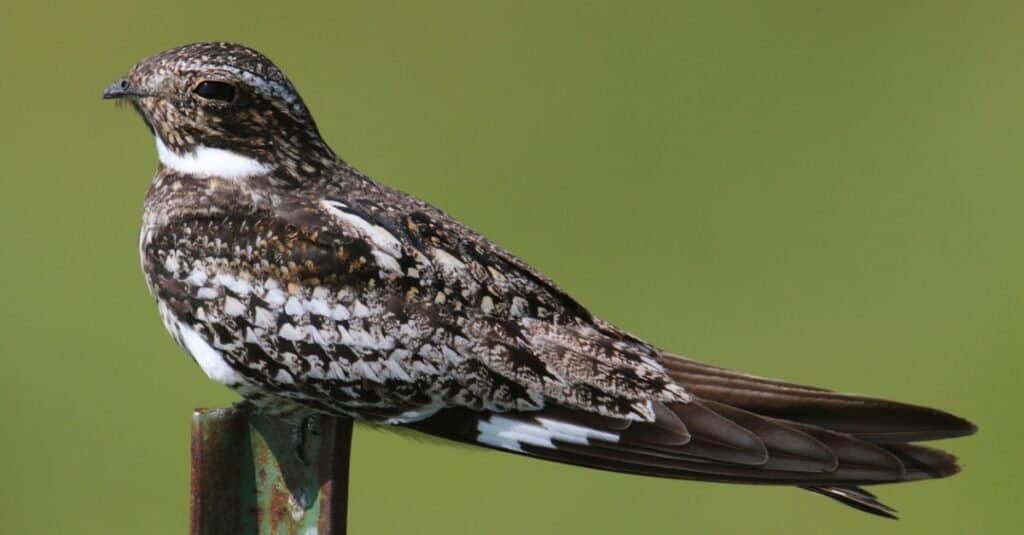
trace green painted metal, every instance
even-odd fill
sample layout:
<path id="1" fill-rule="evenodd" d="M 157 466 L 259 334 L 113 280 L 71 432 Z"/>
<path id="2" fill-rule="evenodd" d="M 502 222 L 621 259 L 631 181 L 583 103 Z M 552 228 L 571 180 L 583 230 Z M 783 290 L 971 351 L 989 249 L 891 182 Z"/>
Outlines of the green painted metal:
<path id="1" fill-rule="evenodd" d="M 246 534 L 281 535 L 304 534 L 343 535 L 346 531 L 348 473 L 352 426 L 351 420 L 321 417 L 316 432 L 305 432 L 301 461 L 294 447 L 292 424 L 277 418 L 256 414 L 242 408 L 198 409 L 193 413 L 192 445 L 191 534 L 196 535 Z"/>

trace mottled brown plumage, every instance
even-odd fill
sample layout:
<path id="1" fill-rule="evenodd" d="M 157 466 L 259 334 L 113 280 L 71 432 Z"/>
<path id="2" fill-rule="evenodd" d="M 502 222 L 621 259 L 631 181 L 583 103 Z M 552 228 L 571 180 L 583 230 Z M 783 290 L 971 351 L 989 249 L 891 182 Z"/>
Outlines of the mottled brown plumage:
<path id="1" fill-rule="evenodd" d="M 958 471 L 952 456 L 907 442 L 973 433 L 970 422 L 936 410 L 758 378 L 674 357 L 595 317 L 552 282 L 503 249 L 428 204 L 373 181 L 338 158 L 322 140 L 310 113 L 287 78 L 267 58 L 246 47 L 224 43 L 200 43 L 171 50 L 142 61 L 103 95 L 130 101 L 156 136 L 161 163 L 147 196 L 140 247 L 145 274 L 169 331 L 213 379 L 231 387 L 265 411 L 291 415 L 323 413 L 412 428 L 441 437 L 589 467 L 664 477 L 803 486 L 875 514 L 890 515 L 892 511 L 855 485 L 942 477 Z"/>

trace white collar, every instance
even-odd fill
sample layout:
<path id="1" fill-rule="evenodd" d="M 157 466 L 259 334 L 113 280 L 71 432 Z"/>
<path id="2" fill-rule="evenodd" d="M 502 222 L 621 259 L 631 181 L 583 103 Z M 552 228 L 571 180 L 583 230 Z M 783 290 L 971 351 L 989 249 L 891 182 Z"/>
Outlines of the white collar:
<path id="1" fill-rule="evenodd" d="M 257 160 L 223 149 L 198 146 L 192 151 L 183 155 L 176 153 L 165 145 L 158 135 L 156 136 L 156 146 L 160 162 L 169 169 L 184 174 L 231 179 L 242 179 L 257 175 L 269 173 L 274 167 Z"/>

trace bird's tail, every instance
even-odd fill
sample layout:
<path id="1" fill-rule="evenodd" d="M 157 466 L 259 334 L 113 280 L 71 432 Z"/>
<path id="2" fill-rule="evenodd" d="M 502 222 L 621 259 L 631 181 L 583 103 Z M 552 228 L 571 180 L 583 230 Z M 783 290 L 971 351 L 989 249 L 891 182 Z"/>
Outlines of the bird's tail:
<path id="1" fill-rule="evenodd" d="M 675 357 L 666 357 L 664 364 L 670 376 L 695 396 L 690 403 L 654 403 L 655 421 L 645 422 L 613 418 L 556 406 L 533 412 L 492 413 L 459 408 L 444 409 L 430 418 L 408 425 L 431 435 L 585 467 L 657 477 L 740 483 L 790 485 L 805 488 L 866 512 L 893 518 L 895 512 L 858 485 L 911 481 L 951 476 L 960 470 L 953 455 L 937 449 L 915 445 L 910 442 L 968 435 L 977 429 L 966 420 L 935 409 L 846 394 L 748 375 Z"/>

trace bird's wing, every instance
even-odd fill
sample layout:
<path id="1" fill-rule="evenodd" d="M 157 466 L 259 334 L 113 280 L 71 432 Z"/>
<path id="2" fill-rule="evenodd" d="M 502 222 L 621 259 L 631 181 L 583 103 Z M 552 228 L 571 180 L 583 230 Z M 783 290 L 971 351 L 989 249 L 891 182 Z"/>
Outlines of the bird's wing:
<path id="1" fill-rule="evenodd" d="M 360 414 L 387 418 L 412 413 L 416 416 L 399 421 L 429 434 L 561 462 L 642 475 L 716 481 L 799 485 L 876 514 L 892 513 L 856 485 L 948 476 L 958 470 L 954 458 L 944 452 L 905 443 L 922 436 L 913 424 L 919 417 L 934 415 L 939 437 L 973 431 L 964 421 L 933 411 L 883 403 L 870 419 L 856 419 L 856 410 L 833 409 L 854 406 L 853 397 L 757 378 L 685 361 L 653 357 L 646 346 L 608 333 L 556 308 L 546 317 L 527 307 L 514 315 L 514 305 L 500 309 L 498 300 L 514 300 L 513 285 L 493 291 L 471 285 L 482 283 L 451 259 L 397 236 L 392 222 L 375 219 L 344 204 L 303 203 L 247 227 L 244 221 L 189 221 L 207 228 L 174 234 L 204 237 L 208 251 L 245 252 L 241 265 L 266 267 L 284 282 L 285 296 L 250 290 L 241 315 L 230 318 L 231 301 L 242 296 L 226 276 L 212 292 L 207 283 L 182 290 L 181 275 L 168 278 L 167 287 L 206 341 L 246 365 L 239 373 L 278 394 L 331 412 L 335 401 L 349 408 L 362 403 Z M 344 304 L 346 320 L 338 320 L 333 308 L 317 311 L 317 299 L 342 294 L 354 284 L 360 287 Z M 407 340 L 387 339 L 385 332 L 400 332 L 410 317 L 426 323 Z M 898 429 L 878 430 L 889 407 L 902 407 Z M 441 361 L 430 361 L 417 340 L 442 353 Z M 260 323 L 259 308 L 277 310 L 273 323 Z M 378 385 L 374 399 L 366 399 L 368 383 Z M 344 374 L 330 365 L 345 359 Z M 418 354 L 421 377 L 413 377 Z M 342 332 L 330 340 L 322 332 Z M 498 273 L 508 281 L 510 270 Z"/>
<path id="2" fill-rule="evenodd" d="M 657 402 L 686 399 L 685 389 L 669 378 L 649 349 L 605 334 L 576 315 L 559 293 L 506 265 L 468 259 L 461 247 L 445 248 L 440 240 L 419 247 L 389 221 L 374 218 L 367 208 L 327 199 L 282 204 L 277 211 L 250 215 L 189 217 L 167 223 L 151 240 L 143 256 L 175 337 L 217 381 L 245 386 L 247 394 L 269 394 L 325 411 L 399 422 L 418 418 L 442 407 L 459 406 L 500 411 L 541 409 L 551 402 L 606 416 L 640 420 L 655 420 Z M 203 363 L 216 362 L 214 372 Z"/>
<path id="3" fill-rule="evenodd" d="M 322 199 L 318 202 L 301 202 L 286 218 L 317 234 L 321 241 L 355 233 L 377 235 L 381 250 L 391 250 L 395 256 L 383 263 L 415 268 L 420 291 L 444 289 L 449 297 L 431 312 L 440 318 L 455 307 L 459 317 L 447 317 L 473 344 L 472 350 L 492 370 L 563 404 L 602 414 L 652 420 L 653 410 L 643 403 L 686 399 L 691 392 L 698 397 L 761 415 L 819 426 L 878 442 L 899 442 L 955 436 L 973 429 L 969 423 L 936 410 L 752 376 L 669 355 L 592 316 L 555 285 L 512 255 L 435 209 L 416 201 L 395 214 L 380 207 Z M 601 407 L 617 403 L 627 408 L 617 410 Z M 371 256 L 384 256 L 379 250 Z"/>
<path id="4" fill-rule="evenodd" d="M 688 394 L 665 373 L 651 348 L 607 334 L 592 322 L 570 298 L 505 252 L 492 255 L 478 249 L 488 243 L 467 231 L 457 233 L 433 227 L 444 222 L 415 210 L 403 213 L 400 219 L 381 217 L 376 209 L 347 200 L 318 199 L 281 205 L 278 212 L 283 222 L 321 249 L 344 251 L 335 269 L 347 270 L 346 264 L 360 266 L 368 279 L 361 291 L 380 294 L 391 303 L 384 311 L 403 318 L 420 318 L 418 322 L 451 335 L 447 346 L 456 357 L 448 358 L 447 377 L 474 393 L 466 399 L 459 394 L 440 401 L 496 410 L 536 410 L 551 402 L 607 416 L 654 420 L 654 402 L 686 400 Z"/>
<path id="5" fill-rule="evenodd" d="M 971 422 L 937 409 L 854 394 L 848 394 L 739 372 L 672 355 L 661 360 L 668 374 L 697 397 L 776 419 L 824 428 L 872 442 L 889 444 L 933 440 L 962 436 L 975 432 L 976 428 Z"/>
<path id="6" fill-rule="evenodd" d="M 744 374 L 668 355 L 662 361 L 670 376 L 690 392 L 691 401 L 656 403 L 653 422 L 603 417 L 563 407 L 549 407 L 540 412 L 499 414 L 450 409 L 411 425 L 428 434 L 569 464 L 647 476 L 725 482 L 799 486 L 865 512 L 892 518 L 896 513 L 858 485 L 910 481 L 946 477 L 959 472 L 955 457 L 941 450 L 915 445 L 912 441 L 971 435 L 977 428 L 964 419 L 930 408 L 847 394 Z"/>
<path id="7" fill-rule="evenodd" d="M 773 418 L 714 401 L 695 398 L 688 402 L 656 403 L 657 417 L 652 423 L 605 417 L 555 406 L 537 412 L 499 413 L 450 408 L 409 426 L 437 437 L 564 463 L 617 472 L 657 477 L 731 483 L 787 485 L 801 487 L 834 499 L 846 505 L 880 516 L 895 517 L 895 512 L 859 485 L 912 481 L 947 477 L 960 471 L 954 456 L 940 450 L 903 442 L 875 442 L 846 433 L 832 431 L 826 427 Z M 947 414 L 947 436 L 973 433 L 973 426 Z"/>

